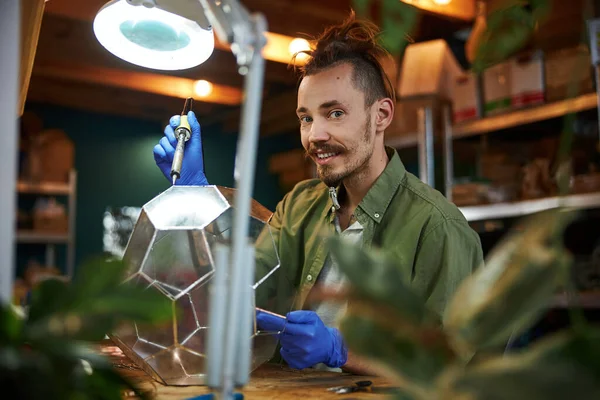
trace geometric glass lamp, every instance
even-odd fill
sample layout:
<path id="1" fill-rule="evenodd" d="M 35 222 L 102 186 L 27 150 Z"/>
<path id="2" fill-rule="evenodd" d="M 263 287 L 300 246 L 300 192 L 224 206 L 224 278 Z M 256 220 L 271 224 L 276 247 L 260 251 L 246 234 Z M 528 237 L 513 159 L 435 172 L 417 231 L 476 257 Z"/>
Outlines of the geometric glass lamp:
<path id="1" fill-rule="evenodd" d="M 173 303 L 173 314 L 169 323 L 161 326 L 142 326 L 136 323 L 123 325 L 109 336 L 127 356 L 158 381 L 168 385 L 204 385 L 206 381 L 206 361 L 209 301 L 215 267 L 215 248 L 218 243 L 230 243 L 232 230 L 234 189 L 217 186 L 172 186 L 143 206 L 130 238 L 123 258 L 128 268 L 127 281 L 160 293 Z M 268 221 L 272 213 L 253 199 L 250 218 L 249 239 L 256 247 L 255 276 L 253 283 L 253 306 L 268 310 L 277 302 L 276 282 L 280 264 Z M 274 357 L 278 342 L 278 332 L 258 331 L 255 320 L 252 332 L 252 348 L 251 371 Z"/>

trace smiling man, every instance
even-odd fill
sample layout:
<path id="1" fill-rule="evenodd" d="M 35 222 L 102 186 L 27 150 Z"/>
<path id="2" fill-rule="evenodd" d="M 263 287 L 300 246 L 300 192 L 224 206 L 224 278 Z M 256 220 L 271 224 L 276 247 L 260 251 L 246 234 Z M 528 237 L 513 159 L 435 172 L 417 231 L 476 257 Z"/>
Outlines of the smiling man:
<path id="1" fill-rule="evenodd" d="M 394 116 L 394 91 L 379 61 L 388 55 L 376 42 L 378 31 L 374 25 L 356 20 L 353 13 L 343 24 L 329 28 L 314 42 L 309 60 L 301 69 L 296 113 L 300 124 L 300 137 L 307 154 L 316 163 L 319 178 L 300 182 L 277 206 L 270 223 L 280 258 L 282 277 L 278 283 L 280 290 L 300 293 L 296 310 L 286 313 L 285 330 L 283 320 L 266 313 L 257 313 L 259 329 L 284 331 L 280 334 L 281 357 L 293 368 L 320 367 L 345 370 L 356 373 L 374 373 L 368 364 L 361 362 L 348 351 L 336 324 L 345 311 L 345 305 L 322 303 L 315 306 L 306 303 L 306 297 L 316 285 L 337 291 L 346 285 L 345 277 L 327 251 L 324 237 L 339 234 L 360 246 L 380 248 L 393 258 L 411 286 L 421 295 L 431 309 L 440 314 L 458 286 L 483 260 L 479 237 L 470 227 L 458 208 L 439 193 L 406 171 L 396 151 L 384 145 L 384 135 Z M 194 132 L 186 149 L 183 167 L 190 175 L 179 180 L 179 184 L 206 184 L 202 166 L 199 125 L 192 112 L 189 119 Z M 179 121 L 174 117 L 154 151 L 156 161 L 168 180 L 173 154 L 173 129 Z M 270 243 L 263 247 L 257 242 L 257 270 L 263 265 L 275 265 L 275 255 L 268 251 Z M 287 305 L 279 304 L 277 308 L 285 314 Z"/>

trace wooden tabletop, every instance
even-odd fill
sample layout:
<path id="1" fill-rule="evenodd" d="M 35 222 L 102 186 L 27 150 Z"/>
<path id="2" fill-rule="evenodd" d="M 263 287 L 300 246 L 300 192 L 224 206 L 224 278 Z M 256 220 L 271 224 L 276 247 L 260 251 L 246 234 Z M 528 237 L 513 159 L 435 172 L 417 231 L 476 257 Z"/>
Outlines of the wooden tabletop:
<path id="1" fill-rule="evenodd" d="M 285 400 L 300 399 L 338 399 L 342 400 L 357 399 L 382 399 L 388 397 L 391 388 L 389 384 L 384 378 L 352 375 L 353 374 L 319 371 L 310 369 L 296 370 L 281 365 L 265 364 L 252 373 L 249 384 L 242 391 L 245 399 Z M 209 392 L 205 386 L 165 386 L 152 378 L 121 353 L 119 349 L 110 342 L 101 344 L 101 351 L 110 356 L 117 371 L 144 392 L 151 393 L 155 399 L 178 400 L 189 399 Z M 327 389 L 343 386 L 356 386 L 356 382 L 371 380 L 372 384 L 368 390 L 340 395 Z"/>

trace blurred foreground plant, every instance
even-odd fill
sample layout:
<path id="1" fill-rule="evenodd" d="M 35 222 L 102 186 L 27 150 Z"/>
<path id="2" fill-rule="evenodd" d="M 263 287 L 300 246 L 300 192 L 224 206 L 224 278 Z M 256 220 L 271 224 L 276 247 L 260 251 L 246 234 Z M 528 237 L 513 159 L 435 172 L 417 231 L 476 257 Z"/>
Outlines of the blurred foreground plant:
<path id="1" fill-rule="evenodd" d="M 505 238 L 490 255 L 486 264 L 463 282 L 448 305 L 444 316 L 438 317 L 428 310 L 424 300 L 414 293 L 396 265 L 376 250 L 365 250 L 344 242 L 342 238 L 333 238 L 330 243 L 331 251 L 351 283 L 351 291 L 343 296 L 329 297 L 334 301 L 349 301 L 348 311 L 340 326 L 348 346 L 355 354 L 371 360 L 381 367 L 381 372 L 393 379 L 401 390 L 398 398 L 426 399 L 547 400 L 570 398 L 585 399 L 600 399 L 600 330 L 582 325 L 581 321 L 567 330 L 548 336 L 524 350 L 504 355 L 504 346 L 512 336 L 521 334 L 533 325 L 550 305 L 556 292 L 567 285 L 571 258 L 562 243 L 564 229 L 575 216 L 576 212 L 554 209 L 531 217 L 519 228 Z"/>
<path id="2" fill-rule="evenodd" d="M 63 400 L 110 399 L 122 399 L 122 389 L 128 388 L 142 397 L 146 397 L 115 372 L 108 358 L 97 353 L 92 347 L 120 323 L 134 320 L 140 323 L 157 323 L 165 321 L 172 315 L 172 305 L 164 297 L 140 287 L 122 283 L 126 268 L 122 262 L 97 259 L 84 264 L 73 282 L 67 283 L 57 280 L 45 280 L 32 292 L 31 305 L 26 313 L 20 312 L 12 306 L 4 304 L 0 306 L 0 380 L 3 391 L 18 399 L 59 399 Z"/>
<path id="3" fill-rule="evenodd" d="M 487 25 L 478 44 L 472 66 L 473 72 L 480 73 L 485 69 L 511 56 L 520 50 L 529 42 L 538 27 L 549 15 L 552 7 L 551 0 L 503 0 L 494 2 L 495 6 L 487 16 Z"/>

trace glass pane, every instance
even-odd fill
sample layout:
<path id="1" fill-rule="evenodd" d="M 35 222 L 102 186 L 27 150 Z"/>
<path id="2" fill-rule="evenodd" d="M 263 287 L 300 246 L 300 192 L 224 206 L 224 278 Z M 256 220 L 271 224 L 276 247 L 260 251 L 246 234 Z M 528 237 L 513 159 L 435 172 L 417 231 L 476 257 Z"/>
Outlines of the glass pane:
<path id="1" fill-rule="evenodd" d="M 189 290 L 207 279 L 213 271 L 213 266 L 207 241 L 205 236 L 201 230 L 173 230 L 171 231 L 160 231 L 149 252 L 148 257 L 142 268 L 142 272 L 152 280 L 168 295 L 176 299 L 186 294 Z"/>

